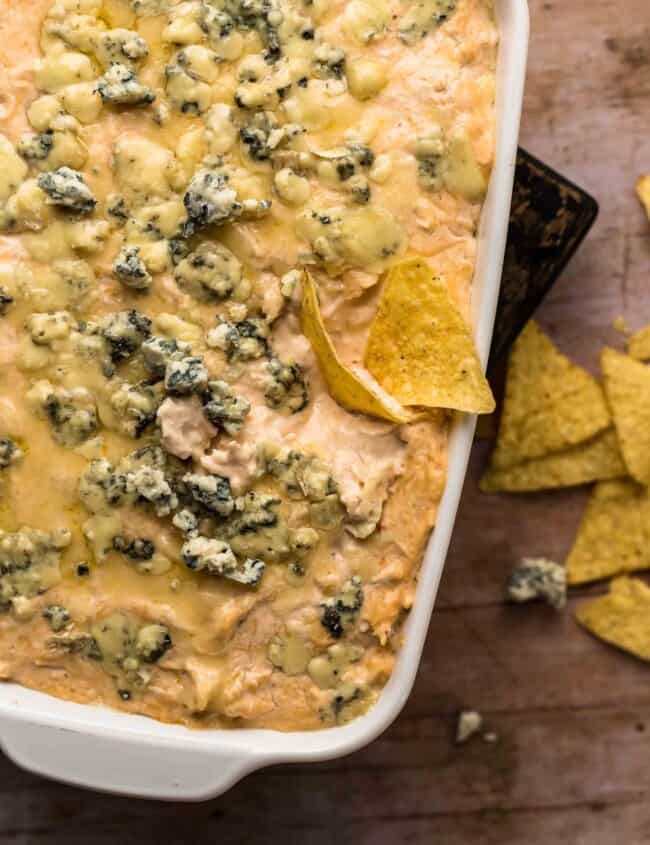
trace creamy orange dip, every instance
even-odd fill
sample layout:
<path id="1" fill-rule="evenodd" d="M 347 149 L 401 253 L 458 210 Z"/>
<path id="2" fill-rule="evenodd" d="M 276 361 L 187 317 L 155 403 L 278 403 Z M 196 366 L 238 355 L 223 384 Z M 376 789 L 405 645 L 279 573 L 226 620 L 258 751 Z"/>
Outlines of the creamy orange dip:
<path id="1" fill-rule="evenodd" d="M 408 255 L 422 254 L 442 273 L 457 304 L 466 314 L 475 259 L 477 226 L 493 155 L 496 28 L 489 0 L 0 0 L 0 603 L 0 676 L 66 699 L 109 706 L 195 727 L 321 728 L 347 721 L 371 706 L 392 670 L 426 542 L 444 485 L 448 417 L 443 411 L 402 427 L 346 410 L 329 397 L 310 345 L 300 331 L 300 267 L 308 267 L 318 283 L 323 314 L 342 360 L 358 367 L 386 268 Z"/>

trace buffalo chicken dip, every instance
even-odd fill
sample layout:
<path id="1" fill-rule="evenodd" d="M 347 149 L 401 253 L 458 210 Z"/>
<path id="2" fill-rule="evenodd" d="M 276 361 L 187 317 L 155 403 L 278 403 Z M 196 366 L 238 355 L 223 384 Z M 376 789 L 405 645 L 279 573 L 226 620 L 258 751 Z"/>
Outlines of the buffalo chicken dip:
<path id="1" fill-rule="evenodd" d="M 313 729 L 344 723 L 371 707 L 391 673 L 445 478 L 447 429 L 451 410 L 489 410 L 420 397 L 417 386 L 466 377 L 478 364 L 473 351 L 452 357 L 445 346 L 451 333 L 465 332 L 479 218 L 493 156 L 496 29 L 490 0 L 0 0 L 0 676 L 73 701 L 109 706 L 195 727 Z"/>

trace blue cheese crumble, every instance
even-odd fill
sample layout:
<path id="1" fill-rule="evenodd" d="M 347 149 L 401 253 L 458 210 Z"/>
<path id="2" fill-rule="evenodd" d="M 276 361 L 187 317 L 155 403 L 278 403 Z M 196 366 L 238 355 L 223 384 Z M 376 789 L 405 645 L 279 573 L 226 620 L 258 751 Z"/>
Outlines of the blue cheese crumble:
<path id="1" fill-rule="evenodd" d="M 208 574 L 221 576 L 233 581 L 249 586 L 255 586 L 262 578 L 265 568 L 263 561 L 259 560 L 248 559 L 240 563 L 235 556 L 229 544 L 222 540 L 214 539 L 198 536 L 190 538 L 184 545 L 181 553 L 185 566 L 194 571 L 204 571 Z"/>
<path id="2" fill-rule="evenodd" d="M 147 290 L 150 286 L 152 282 L 152 278 L 141 255 L 140 247 L 127 245 L 123 246 L 113 262 L 113 271 L 116 277 L 126 286 L 140 291 Z"/>
<path id="3" fill-rule="evenodd" d="M 58 583 L 60 579 L 60 558 L 63 551 L 71 542 L 70 532 L 63 529 L 52 532 L 47 532 L 25 527 L 13 533 L 0 531 L 0 606 L 5 610 L 13 609 L 18 618 L 29 618 L 31 606 L 30 600 L 43 593 Z"/>
<path id="4" fill-rule="evenodd" d="M 45 193 L 49 204 L 59 206 L 81 214 L 88 214 L 94 211 L 97 202 L 92 192 L 86 183 L 81 173 L 68 167 L 61 167 L 57 170 L 41 174 L 38 178 L 38 185 Z"/>
<path id="5" fill-rule="evenodd" d="M 507 587 L 507 595 L 510 600 L 516 603 L 523 603 L 538 599 L 544 600 L 556 610 L 562 609 L 566 605 L 567 592 L 566 571 L 564 566 L 542 558 L 526 558 L 517 566 L 512 571 Z"/>
<path id="6" fill-rule="evenodd" d="M 125 64 L 117 63 L 111 65 L 104 75 L 98 80 L 97 91 L 105 104 L 117 105 L 146 106 L 154 102 L 156 97 L 154 92 L 146 86 L 140 83 L 134 71 Z"/>
<path id="7" fill-rule="evenodd" d="M 24 457 L 24 453 L 12 439 L 8 437 L 0 437 L 0 469 L 4 469 L 18 462 Z"/>

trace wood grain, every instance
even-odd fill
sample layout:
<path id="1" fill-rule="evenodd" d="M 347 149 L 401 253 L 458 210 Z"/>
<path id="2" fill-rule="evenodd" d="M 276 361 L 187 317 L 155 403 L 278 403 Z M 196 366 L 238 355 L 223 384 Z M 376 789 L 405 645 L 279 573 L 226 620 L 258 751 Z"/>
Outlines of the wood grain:
<path id="1" fill-rule="evenodd" d="M 307 767 L 282 767 L 253 775 L 217 801 L 195 806 L 175 806 L 98 795 L 42 781 L 0 758 L 0 842 L 86 845 L 203 842 L 234 843 L 271 841 L 317 845 L 476 845 L 648 845 L 650 836 L 650 668 L 591 639 L 573 623 L 571 610 L 587 591 L 577 592 L 564 616 L 540 607 L 528 609 L 503 605 L 503 583 L 512 564 L 525 553 L 562 558 L 569 549 L 585 499 L 584 490 L 526 496 L 485 496 L 476 487 L 490 445 L 480 441 L 475 448 L 458 524 L 418 680 L 404 713 L 381 739 L 348 759 Z M 621 313 L 634 329 L 650 320 L 650 232 L 632 191 L 637 174 L 650 167 L 650 7 L 647 0 L 531 0 L 532 39 L 522 144 L 592 192 L 601 203 L 601 215 L 595 229 L 539 313 L 541 321 L 564 350 L 595 372 L 602 344 L 622 345 L 611 321 Z M 459 748 L 453 742 L 455 712 L 461 707 L 480 707 L 500 741 L 491 745 L 478 738 Z"/>

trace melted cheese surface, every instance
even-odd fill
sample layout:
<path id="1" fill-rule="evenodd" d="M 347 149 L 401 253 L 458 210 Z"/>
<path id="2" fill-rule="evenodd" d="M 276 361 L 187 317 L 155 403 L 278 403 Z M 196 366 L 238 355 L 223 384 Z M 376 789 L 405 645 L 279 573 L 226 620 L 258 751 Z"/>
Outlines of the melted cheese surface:
<path id="1" fill-rule="evenodd" d="M 322 728 L 346 721 L 370 707 L 391 673 L 424 547 L 444 485 L 448 418 L 443 412 L 406 427 L 345 411 L 328 395 L 312 350 L 300 331 L 296 268 L 308 266 L 318 282 L 324 316 L 341 358 L 359 366 L 385 269 L 408 254 L 431 260 L 463 312 L 468 308 L 481 206 L 493 157 L 496 30 L 490 0 L 0 0 L 0 530 L 0 676 L 63 698 L 110 706 L 196 727 Z"/>

